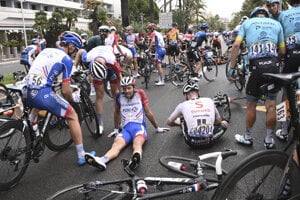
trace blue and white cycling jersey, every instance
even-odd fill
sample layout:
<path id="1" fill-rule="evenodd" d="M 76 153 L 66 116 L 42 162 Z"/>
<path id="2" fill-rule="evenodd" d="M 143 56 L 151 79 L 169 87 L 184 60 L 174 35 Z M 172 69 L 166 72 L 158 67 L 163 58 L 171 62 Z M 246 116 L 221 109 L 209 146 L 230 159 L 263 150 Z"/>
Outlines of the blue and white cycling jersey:
<path id="1" fill-rule="evenodd" d="M 62 81 L 69 81 L 70 79 L 73 63 L 71 57 L 66 54 L 62 49 L 50 48 L 46 48 L 37 56 L 30 69 L 27 76 L 25 77 L 25 81 L 29 89 L 39 89 L 49 87 L 51 87 L 52 84 L 61 73 L 62 75 Z"/>
<path id="2" fill-rule="evenodd" d="M 300 11 L 299 7 L 293 7 L 287 10 L 283 11 L 282 11 L 279 17 L 279 20 L 283 28 L 284 32 L 284 36 L 286 44 L 286 48 L 288 49 L 292 49 L 299 48 L 300 46 Z"/>
<path id="3" fill-rule="evenodd" d="M 282 27 L 279 22 L 269 18 L 256 17 L 247 20 L 243 23 L 236 39 L 240 41 L 245 40 L 248 50 L 248 56 L 249 60 L 257 59 L 258 58 L 277 57 L 278 55 L 277 48 L 283 46 L 284 46 L 284 40 Z"/>

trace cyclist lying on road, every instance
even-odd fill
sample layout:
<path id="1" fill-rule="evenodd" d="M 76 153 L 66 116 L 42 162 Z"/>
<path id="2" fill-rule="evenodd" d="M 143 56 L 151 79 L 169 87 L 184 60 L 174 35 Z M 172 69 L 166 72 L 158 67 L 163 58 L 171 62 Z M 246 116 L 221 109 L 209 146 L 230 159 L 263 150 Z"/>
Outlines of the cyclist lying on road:
<path id="1" fill-rule="evenodd" d="M 199 87 L 197 83 L 193 81 L 188 81 L 183 87 L 183 93 L 186 97 L 186 101 L 180 103 L 169 117 L 166 122 L 167 125 L 172 126 L 181 126 L 185 141 L 190 147 L 195 148 L 201 148 L 206 147 L 211 145 L 215 134 L 223 134 L 226 130 L 228 125 L 227 121 L 221 119 L 220 115 L 212 99 L 205 97 L 200 97 L 199 91 Z M 183 117 L 183 120 L 179 120 L 178 117 Z"/>
<path id="2" fill-rule="evenodd" d="M 96 157 L 89 153 L 85 154 L 85 158 L 87 163 L 100 169 L 101 170 L 106 170 L 106 163 L 117 157 L 123 148 L 125 148 L 128 144 L 133 143 L 133 152 L 131 160 L 128 164 L 129 169 L 132 170 L 136 168 L 142 158 L 142 149 L 143 145 L 147 140 L 148 136 L 146 130 L 146 116 L 156 130 L 157 133 L 161 133 L 171 130 L 168 128 L 160 128 L 155 117 L 150 109 L 149 104 L 148 98 L 144 90 L 140 89 L 135 89 L 136 83 L 134 77 L 124 77 L 121 81 L 121 85 L 123 92 L 118 93 L 117 95 L 115 104 L 114 121 L 115 128 L 113 132 L 108 135 L 108 137 L 116 136 L 111 148 L 104 156 L 100 157 Z M 120 123 L 122 126 L 122 130 L 119 134 L 119 129 Z"/>

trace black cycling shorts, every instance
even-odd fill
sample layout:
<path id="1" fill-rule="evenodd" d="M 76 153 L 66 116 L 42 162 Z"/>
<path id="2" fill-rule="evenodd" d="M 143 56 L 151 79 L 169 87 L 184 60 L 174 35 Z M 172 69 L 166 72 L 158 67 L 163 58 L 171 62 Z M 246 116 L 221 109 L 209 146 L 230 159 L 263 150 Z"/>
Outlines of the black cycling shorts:
<path id="1" fill-rule="evenodd" d="M 300 64 L 300 49 L 294 49 L 290 50 L 287 50 L 287 54 L 286 55 L 284 69 L 283 67 L 282 73 L 287 73 L 298 72 L 298 71 Z"/>
<path id="2" fill-rule="evenodd" d="M 278 90 L 270 91 L 272 92 L 265 92 L 261 91 L 260 87 L 269 82 L 268 81 L 262 74 L 265 73 L 279 73 L 280 63 L 278 57 L 273 57 L 275 58 L 261 58 L 253 60 L 250 60 L 249 67 L 251 74 L 248 80 L 247 87 L 246 85 L 246 90 L 247 100 L 254 102 L 256 102 L 263 96 L 270 100 L 275 100 L 277 95 Z"/>

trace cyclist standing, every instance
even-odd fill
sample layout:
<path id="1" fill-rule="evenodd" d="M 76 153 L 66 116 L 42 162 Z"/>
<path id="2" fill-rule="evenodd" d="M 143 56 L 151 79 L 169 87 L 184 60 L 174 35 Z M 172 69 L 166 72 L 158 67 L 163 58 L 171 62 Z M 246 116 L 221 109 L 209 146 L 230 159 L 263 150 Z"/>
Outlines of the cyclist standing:
<path id="1" fill-rule="evenodd" d="M 70 79 L 73 63 L 72 59 L 70 56 L 78 51 L 82 46 L 82 42 L 79 35 L 73 32 L 66 31 L 62 35 L 60 44 L 62 47 L 61 49 L 49 48 L 44 49 L 36 58 L 24 80 L 27 87 L 27 91 L 24 91 L 23 96 L 25 99 L 25 104 L 32 108 L 33 108 L 29 118 L 32 123 L 36 125 L 38 110 L 46 110 L 60 117 L 65 117 L 69 126 L 71 136 L 76 146 L 78 158 L 77 163 L 80 166 L 85 164 L 84 154 L 85 154 L 82 142 L 82 133 L 77 114 L 69 102 L 74 102 L 70 85 Z M 52 84 L 62 72 L 62 93 L 64 97 L 57 95 L 52 89 Z M 92 154 L 96 154 L 93 150 Z"/>
<path id="2" fill-rule="evenodd" d="M 183 94 L 187 100 L 179 104 L 178 104 L 173 112 L 169 117 L 166 122 L 167 125 L 172 126 L 178 126 L 184 123 L 183 129 L 182 129 L 185 141 L 188 145 L 194 148 L 201 148 L 209 146 L 211 143 L 213 138 L 213 134 L 219 134 L 221 131 L 224 132 L 226 131 L 228 125 L 227 121 L 221 119 L 221 117 L 212 99 L 205 97 L 200 97 L 199 91 L 199 87 L 197 83 L 193 81 L 188 81 L 183 87 Z M 178 120 L 179 117 L 183 117 L 184 122 Z"/>
<path id="3" fill-rule="evenodd" d="M 172 56 L 173 55 L 175 54 L 176 59 L 176 63 L 178 61 L 179 49 L 179 43 L 178 45 L 179 38 L 178 40 L 179 31 L 177 27 L 178 26 L 176 22 L 174 22 L 173 24 L 172 22 L 172 27 L 170 31 L 168 31 L 166 35 L 167 39 L 166 50 L 166 54 L 168 55 L 169 65 L 175 64 L 174 63 Z"/>
<path id="4" fill-rule="evenodd" d="M 192 76 L 192 80 L 197 81 L 199 81 L 200 76 L 202 75 L 198 74 L 201 68 L 202 64 L 201 60 L 201 56 L 198 50 L 198 47 L 201 47 L 203 42 L 205 41 L 207 45 L 207 35 L 206 33 L 208 29 L 209 28 L 207 23 L 202 23 L 199 28 L 201 30 L 194 34 L 194 37 L 190 45 L 187 50 L 187 56 L 189 60 L 195 60 L 196 62 L 196 66 L 194 70 L 194 74 Z"/>
<path id="5" fill-rule="evenodd" d="M 124 35 L 123 41 L 123 45 L 130 49 L 130 50 L 132 53 L 134 69 L 136 71 L 134 76 L 137 77 L 141 76 L 140 75 L 138 72 L 139 67 L 137 62 L 137 58 L 136 43 L 138 43 L 138 36 L 133 32 L 134 30 L 135 29 L 131 26 L 127 26 L 126 28 L 127 32 L 128 33 Z"/>
<path id="6" fill-rule="evenodd" d="M 22 64 L 24 65 L 27 72 L 28 72 L 31 66 L 33 61 L 40 52 L 41 51 L 39 43 L 39 40 L 35 38 L 33 38 L 31 42 L 32 44 L 26 47 L 22 52 L 20 56 L 20 64 Z"/>
<path id="7" fill-rule="evenodd" d="M 112 146 L 108 152 L 104 156 L 100 157 L 96 157 L 88 152 L 85 156 L 87 163 L 100 169 L 105 171 L 107 163 L 117 157 L 124 147 L 131 143 L 133 144 L 133 152 L 131 160 L 128 165 L 131 170 L 135 169 L 138 165 L 142 158 L 142 149 L 143 145 L 148 139 L 146 128 L 146 116 L 156 130 L 157 133 L 162 133 L 170 130 L 167 128 L 160 128 L 156 119 L 149 107 L 149 101 L 147 96 L 144 90 L 135 88 L 136 83 L 134 77 L 123 77 L 121 81 L 122 92 L 117 94 L 115 103 L 114 122 L 115 128 L 113 132 L 108 135 L 108 137 L 115 136 L 114 142 Z M 119 134 L 119 130 L 120 125 L 122 126 L 122 130 Z"/>
<path id="8" fill-rule="evenodd" d="M 271 14 L 270 17 L 271 18 L 272 18 L 278 21 L 279 20 L 280 12 L 281 14 L 280 9 L 280 0 L 267 0 L 266 3 L 267 8 L 270 14 Z"/>
<path id="9" fill-rule="evenodd" d="M 300 15 L 299 11 L 300 5 L 300 0 L 288 0 L 289 3 L 292 7 L 289 9 L 281 12 L 279 17 L 279 21 L 281 24 L 283 28 L 285 41 L 287 52 L 284 65 L 285 65 L 282 70 L 282 73 L 289 73 L 296 72 L 300 70 L 299 64 L 300 60 L 300 28 L 299 30 L 298 25 L 300 22 Z M 284 141 L 287 141 L 288 137 L 288 125 L 289 121 L 281 123 L 281 129 L 276 130 L 276 136 L 280 139 Z M 282 99 L 283 101 L 287 99 L 285 90 L 283 90 L 283 94 Z"/>
<path id="10" fill-rule="evenodd" d="M 148 51 L 152 49 L 153 47 L 155 50 L 155 62 L 158 72 L 158 82 L 155 83 L 155 85 L 160 86 L 165 85 L 164 78 L 164 73 L 162 68 L 162 64 L 164 57 L 166 53 L 165 46 L 164 38 L 163 38 L 162 34 L 157 31 L 156 32 L 157 25 L 153 23 L 149 23 L 147 27 L 149 35 L 149 40 L 150 40 L 148 48 Z"/>
<path id="11" fill-rule="evenodd" d="M 236 141 L 241 144 L 249 145 L 253 145 L 252 134 L 253 126 L 256 119 L 256 108 L 258 100 L 264 95 L 266 96 L 265 107 L 266 105 L 266 124 L 267 128 L 266 132 L 266 136 L 264 140 L 264 145 L 266 149 L 270 149 L 274 147 L 275 143 L 272 136 L 276 123 L 276 98 L 278 90 L 266 93 L 262 93 L 260 90 L 260 86 L 264 85 L 268 81 L 261 75 L 264 73 L 279 73 L 279 61 L 278 52 L 282 57 L 285 53 L 285 46 L 283 36 L 283 31 L 280 23 L 269 18 L 268 12 L 265 8 L 257 7 L 250 14 L 250 19 L 246 20 L 241 26 L 240 30 L 232 48 L 230 64 L 230 70 L 228 70 L 227 77 L 232 77 L 241 42 L 245 40 L 248 48 L 249 70 L 251 72 L 246 89 L 247 108 L 246 113 L 246 130 L 243 135 L 237 134 L 235 136 Z"/>

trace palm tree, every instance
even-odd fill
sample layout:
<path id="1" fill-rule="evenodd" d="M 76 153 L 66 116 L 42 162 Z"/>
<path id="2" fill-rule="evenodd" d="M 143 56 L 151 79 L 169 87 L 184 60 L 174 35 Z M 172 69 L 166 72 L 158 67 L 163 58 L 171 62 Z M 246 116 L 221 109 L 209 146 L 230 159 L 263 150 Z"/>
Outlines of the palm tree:
<path id="1" fill-rule="evenodd" d="M 73 11 L 75 10 L 67 9 L 64 11 L 64 18 L 66 18 L 66 25 L 70 31 L 71 27 L 75 26 L 75 22 L 77 22 L 77 16 L 75 12 Z"/>

